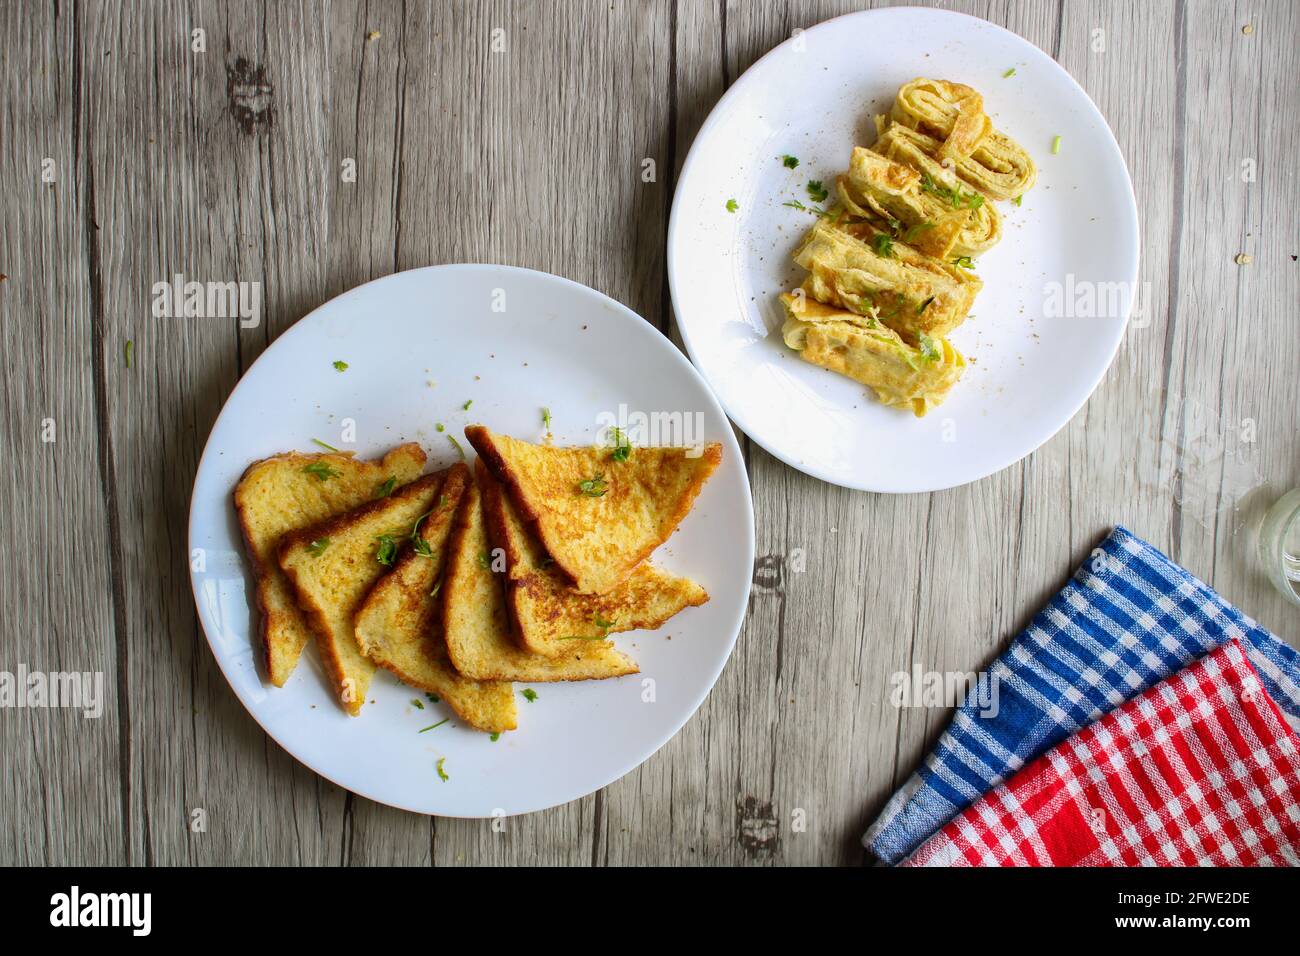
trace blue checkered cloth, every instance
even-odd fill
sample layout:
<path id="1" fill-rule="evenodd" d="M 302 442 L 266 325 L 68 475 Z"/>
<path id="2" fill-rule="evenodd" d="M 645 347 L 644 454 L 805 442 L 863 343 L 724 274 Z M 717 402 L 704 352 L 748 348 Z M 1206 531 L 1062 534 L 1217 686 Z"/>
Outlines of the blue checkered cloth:
<path id="1" fill-rule="evenodd" d="M 1300 730 L 1300 655 L 1155 548 L 1118 526 L 1055 597 L 989 668 L 998 693 L 996 715 L 982 716 L 988 702 L 969 698 L 918 771 L 897 792 L 863 838 L 864 845 L 885 862 L 898 863 L 975 800 L 1017 772 L 1025 764 L 1132 697 L 1234 637 L 1240 641 L 1263 684 L 1293 728 Z"/>

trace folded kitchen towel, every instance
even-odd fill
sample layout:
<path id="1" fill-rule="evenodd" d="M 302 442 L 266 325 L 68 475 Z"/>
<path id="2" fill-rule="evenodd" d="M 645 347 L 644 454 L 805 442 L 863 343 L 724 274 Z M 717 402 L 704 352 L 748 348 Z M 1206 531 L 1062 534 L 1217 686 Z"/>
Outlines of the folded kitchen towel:
<path id="1" fill-rule="evenodd" d="M 1233 640 L 1137 696 L 1033 761 L 1009 780 L 976 801 L 921 846 L 904 866 L 1300 866 L 1300 741 L 1263 688 L 1240 643 Z"/>
<path id="2" fill-rule="evenodd" d="M 1239 640 L 1265 689 L 1294 728 L 1300 728 L 1300 655 L 1150 545 L 1118 526 L 1084 563 L 1077 573 L 988 669 L 998 697 L 995 714 L 980 700 L 969 699 L 957 712 L 932 753 L 889 802 L 862 842 L 877 856 L 891 864 L 900 861 L 964 809 L 1040 755 L 1132 697 L 1232 639 Z"/>

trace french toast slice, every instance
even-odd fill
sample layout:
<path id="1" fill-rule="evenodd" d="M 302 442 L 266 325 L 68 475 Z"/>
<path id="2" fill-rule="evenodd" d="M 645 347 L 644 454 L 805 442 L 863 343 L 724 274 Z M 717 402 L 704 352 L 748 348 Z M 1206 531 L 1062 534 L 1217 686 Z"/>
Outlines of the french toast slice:
<path id="1" fill-rule="evenodd" d="M 568 642 L 573 645 L 557 656 L 548 657 L 523 651 L 512 638 L 501 576 L 493 572 L 489 541 L 482 509 L 482 496 L 476 482 L 470 482 L 463 496 L 448 551 L 441 593 L 444 635 L 451 662 L 463 676 L 478 680 L 534 682 L 588 680 L 616 677 L 639 672 L 636 663 L 605 640 Z"/>
<path id="2" fill-rule="evenodd" d="M 552 559 L 569 576 L 578 592 L 603 594 L 628 578 L 636 567 L 671 535 L 691 508 L 704 483 L 721 461 L 721 444 L 714 442 L 700 448 L 638 447 L 620 456 L 611 448 L 542 446 L 497 434 L 478 424 L 465 428 L 466 435 L 493 474 L 506 487 L 521 516 L 528 522 Z"/>
<path id="3" fill-rule="evenodd" d="M 450 468 L 431 513 L 424 517 L 418 530 L 418 540 L 405 545 L 392 570 L 375 583 L 354 615 L 354 630 L 359 648 L 370 660 L 394 673 L 403 682 L 439 696 L 466 724 L 486 732 L 509 731 L 517 727 L 516 706 L 512 685 L 508 682 L 478 681 L 460 675 L 452 665 L 442 632 L 440 588 L 448 541 L 458 506 L 469 478 L 469 468 L 462 463 Z"/>
<path id="4" fill-rule="evenodd" d="M 673 576 L 646 562 L 637 566 L 626 580 L 600 595 L 576 592 L 563 572 L 549 559 L 538 540 L 519 517 L 512 501 L 495 479 L 485 473 L 480 477 L 484 514 L 494 552 L 503 553 L 506 567 L 505 593 L 515 637 L 523 650 L 549 657 L 569 651 L 571 642 L 601 640 L 611 633 L 642 628 L 655 629 L 684 608 L 705 603 L 709 597 L 702 587 L 687 579 Z"/>
<path id="5" fill-rule="evenodd" d="M 370 461 L 356 458 L 350 453 L 303 454 L 290 452 L 254 462 L 245 471 L 234 491 L 234 504 L 255 582 L 256 601 L 259 608 L 263 666 L 272 685 L 283 686 L 293 671 L 312 630 L 297 606 L 290 584 L 277 564 L 277 549 L 285 533 L 307 527 L 351 509 L 418 478 L 426 463 L 425 453 L 417 443 L 407 443 L 393 449 L 380 459 Z"/>
<path id="6" fill-rule="evenodd" d="M 293 585 L 297 600 L 311 625 L 323 659 L 342 706 L 354 717 L 360 712 L 376 666 L 363 655 L 356 640 L 353 623 L 355 612 L 373 585 L 392 564 L 402 541 L 409 537 L 417 520 L 433 509 L 446 472 L 424 476 L 382 498 L 303 530 L 289 532 L 280 544 L 278 563 Z"/>

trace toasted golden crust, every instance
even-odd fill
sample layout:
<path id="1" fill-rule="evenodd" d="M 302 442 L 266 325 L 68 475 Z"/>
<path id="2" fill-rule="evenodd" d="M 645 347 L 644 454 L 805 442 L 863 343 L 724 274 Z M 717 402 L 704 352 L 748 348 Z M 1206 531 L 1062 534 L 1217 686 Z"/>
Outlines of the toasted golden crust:
<path id="1" fill-rule="evenodd" d="M 539 446 L 494 433 L 480 425 L 466 427 L 466 435 L 496 478 L 508 488 L 512 500 L 553 559 L 582 593 L 605 593 L 629 577 L 633 570 L 675 531 L 692 506 L 705 481 L 721 461 L 721 445 L 715 442 L 696 450 L 685 448 L 635 448 L 625 462 L 614 461 L 610 449 Z M 580 485 L 599 476 L 605 482 L 604 492 L 596 496 L 582 493 Z"/>
<path id="2" fill-rule="evenodd" d="M 446 547 L 458 506 L 469 477 L 468 466 L 459 463 L 450 469 L 432 513 L 421 523 L 420 534 L 429 547 L 424 554 L 407 545 L 391 571 L 376 582 L 356 612 L 354 624 L 358 647 L 375 663 L 386 668 L 408 684 L 439 696 L 466 724 L 488 733 L 514 730 L 517 725 L 516 705 L 512 685 L 507 682 L 480 682 L 461 676 L 451 664 L 442 632 L 439 585 L 445 559 Z"/>
<path id="3" fill-rule="evenodd" d="M 523 650 L 549 657 L 569 652 L 574 641 L 600 640 L 610 633 L 642 628 L 655 629 L 684 608 L 704 604 L 709 597 L 702 587 L 687 579 L 675 577 L 647 563 L 640 564 L 626 580 L 603 594 L 585 594 L 575 591 L 566 577 L 547 557 L 539 541 L 525 525 L 499 483 L 486 474 L 480 483 L 491 544 L 504 553 L 506 564 L 506 598 L 516 638 Z"/>
<path id="4" fill-rule="evenodd" d="M 463 676 L 481 680 L 537 682 L 601 679 L 637 673 L 637 664 L 606 641 L 572 642 L 577 646 L 554 658 L 523 652 L 512 639 L 501 580 L 491 571 L 488 538 L 481 506 L 481 495 L 475 483 L 470 483 L 462 500 L 449 547 L 441 594 L 443 599 L 443 632 L 452 663 Z M 484 479 L 487 473 L 480 468 L 476 477 Z"/>
<path id="5" fill-rule="evenodd" d="M 377 539 L 382 535 L 390 535 L 396 543 L 408 535 L 417 518 L 432 509 L 446 473 L 435 473 L 419 479 L 385 497 L 305 529 L 286 534 L 281 544 L 277 560 L 294 587 L 298 603 L 312 626 L 323 659 L 344 708 L 354 716 L 360 712 L 375 666 L 358 648 L 353 625 L 354 612 L 386 567 L 377 560 Z"/>
<path id="6" fill-rule="evenodd" d="M 278 546 L 285 533 L 305 527 L 355 507 L 374 497 L 379 486 L 392 477 L 397 487 L 418 478 L 427 460 L 419 444 L 409 443 L 394 448 L 381 459 L 370 461 L 356 459 L 351 453 L 306 454 L 284 453 L 250 464 L 234 490 L 234 503 L 255 583 L 255 595 L 260 614 L 260 635 L 267 678 L 276 686 L 283 686 L 292 672 L 311 631 L 276 560 Z M 303 469 L 317 464 L 338 474 L 322 479 Z"/>

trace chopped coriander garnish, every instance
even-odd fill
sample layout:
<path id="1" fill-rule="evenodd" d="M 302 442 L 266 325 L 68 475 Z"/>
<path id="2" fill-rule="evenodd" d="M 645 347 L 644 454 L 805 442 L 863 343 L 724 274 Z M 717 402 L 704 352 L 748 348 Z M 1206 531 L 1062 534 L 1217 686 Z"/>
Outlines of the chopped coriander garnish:
<path id="1" fill-rule="evenodd" d="M 317 461 L 303 467 L 303 472 L 311 475 L 321 482 L 331 478 L 340 477 L 342 473 L 331 467 L 328 463 L 321 461 Z"/>
<path id="2" fill-rule="evenodd" d="M 311 541 L 307 549 L 313 557 L 318 557 L 323 553 L 330 543 L 330 539 L 326 537 Z"/>
<path id="3" fill-rule="evenodd" d="M 940 351 L 930 336 L 923 332 L 918 335 L 919 348 L 923 360 L 930 362 L 934 362 L 938 360 L 940 356 Z"/>
<path id="4" fill-rule="evenodd" d="M 376 497 L 387 497 L 394 491 L 396 479 L 394 475 L 390 477 L 378 485 L 376 491 Z"/>
<path id="5" fill-rule="evenodd" d="M 590 497 L 602 497 L 608 490 L 608 483 L 603 477 L 602 473 L 597 472 L 592 478 L 581 481 L 578 485 L 578 490 L 580 494 Z"/>
<path id="6" fill-rule="evenodd" d="M 451 719 L 448 717 L 434 724 L 424 728 L 417 732 L 422 733 L 434 729 L 448 722 Z"/>
<path id="7" fill-rule="evenodd" d="M 472 399 L 464 402 L 462 406 L 462 410 L 468 411 L 474 401 Z"/>
<path id="8" fill-rule="evenodd" d="M 874 236 L 872 244 L 876 253 L 882 257 L 887 258 L 893 258 L 893 241 L 891 237 L 884 233 L 879 233 Z"/>
<path id="9" fill-rule="evenodd" d="M 391 534 L 384 534 L 377 537 L 378 546 L 375 553 L 376 560 L 381 564 L 387 566 L 391 566 L 394 561 L 398 550 L 396 542 Z"/>
<path id="10" fill-rule="evenodd" d="M 466 459 L 466 456 L 463 448 L 453 435 L 448 434 L 447 437 L 452 446 L 454 447 L 462 459 Z"/>
<path id="11" fill-rule="evenodd" d="M 816 207 L 808 206 L 797 200 L 791 200 L 783 203 L 783 205 L 792 208 L 811 213 L 824 218 L 829 218 L 831 214 L 828 210 Z"/>
<path id="12" fill-rule="evenodd" d="M 500 732 L 492 732 L 489 739 L 493 742 L 497 742 L 500 738 Z"/>
<path id="13" fill-rule="evenodd" d="M 339 453 L 341 450 L 319 439 L 313 438 L 312 442 L 328 450 L 329 451 Z"/>
<path id="14" fill-rule="evenodd" d="M 1016 74 L 1016 69 L 1013 67 L 1007 70 L 1002 76 L 1005 78 L 1010 78 Z"/>
<path id="15" fill-rule="evenodd" d="M 336 360 L 331 365 L 340 373 L 348 369 L 349 366 L 347 362 L 340 360 Z"/>
<path id="16" fill-rule="evenodd" d="M 445 432 L 445 426 L 440 422 L 435 424 L 435 430 L 440 433 Z"/>
<path id="17" fill-rule="evenodd" d="M 442 757 L 437 761 L 436 766 L 437 773 L 440 779 L 445 782 L 450 779 L 444 769 L 445 757 Z"/>
<path id="18" fill-rule="evenodd" d="M 791 155 L 784 155 L 781 157 L 784 167 L 791 169 L 797 168 L 799 164 L 799 160 L 795 157 Z"/>
<path id="19" fill-rule="evenodd" d="M 431 703 L 440 703 L 441 699 L 438 695 L 431 693 L 426 693 L 425 696 Z"/>
<path id="20" fill-rule="evenodd" d="M 481 567 L 486 569 L 491 567 L 491 561 L 489 555 L 485 552 L 480 552 L 478 556 L 478 562 Z"/>
<path id="21" fill-rule="evenodd" d="M 411 704 L 418 709 L 423 710 L 424 706 L 423 702 L 417 698 L 413 698 L 411 701 Z"/>
<path id="22" fill-rule="evenodd" d="M 916 309 L 916 313 L 919 315 L 923 314 L 928 307 L 934 300 L 936 296 L 932 296 L 927 299 Z"/>
<path id="23" fill-rule="evenodd" d="M 613 620 L 604 620 L 598 612 L 594 612 L 592 618 L 592 623 L 603 631 L 607 631 L 611 628 L 616 625 L 617 621 Z"/>
<path id="24" fill-rule="evenodd" d="M 543 427 L 549 432 L 552 420 L 551 413 L 548 407 L 542 407 L 541 412 L 541 416 Z"/>
<path id="25" fill-rule="evenodd" d="M 1051 152 L 1054 155 L 1059 154 L 1062 142 L 1062 138 L 1060 135 L 1056 135 L 1053 139 L 1052 143 Z"/>
<path id="26" fill-rule="evenodd" d="M 1015 206 L 1020 207 L 1023 199 L 1023 194 L 1016 197 L 1011 201 Z"/>
<path id="27" fill-rule="evenodd" d="M 125 367 L 129 369 L 132 367 L 133 359 L 134 345 L 133 340 L 128 339 L 124 346 L 124 353 Z"/>
<path id="28" fill-rule="evenodd" d="M 626 462 L 629 458 L 632 450 L 632 446 L 630 441 L 623 430 L 615 426 L 613 429 L 615 446 L 609 457 L 614 461 L 619 462 Z"/>
<path id="29" fill-rule="evenodd" d="M 815 202 L 820 203 L 825 202 L 829 194 L 823 183 L 819 180 L 810 180 L 807 184 L 806 188 L 811 199 Z"/>
<path id="30" fill-rule="evenodd" d="M 431 559 L 435 557 L 432 547 L 426 539 L 419 535 L 419 529 L 420 525 L 433 511 L 429 511 L 420 516 L 415 522 L 410 535 L 410 538 L 414 552 L 419 555 Z"/>
<path id="31" fill-rule="evenodd" d="M 970 269 L 974 269 L 973 259 L 967 255 L 963 255 L 952 260 L 952 264 L 959 268 Z"/>
<path id="32" fill-rule="evenodd" d="M 738 203 L 734 198 L 730 198 L 725 202 L 725 207 L 728 212 L 733 213 L 737 211 L 738 207 Z"/>
<path id="33" fill-rule="evenodd" d="M 978 209 L 984 204 L 984 197 L 975 191 L 964 195 L 959 188 L 949 187 L 936 183 L 927 172 L 922 178 L 920 186 L 923 191 L 947 200 L 955 208 L 961 208 Z"/>
<path id="34" fill-rule="evenodd" d="M 535 701 L 539 698 L 535 691 L 530 688 L 526 688 L 521 692 L 523 697 L 530 703 Z"/>
<path id="35" fill-rule="evenodd" d="M 436 597 L 442 586 L 442 578 L 439 578 L 435 583 L 429 594 L 430 597 Z"/>

